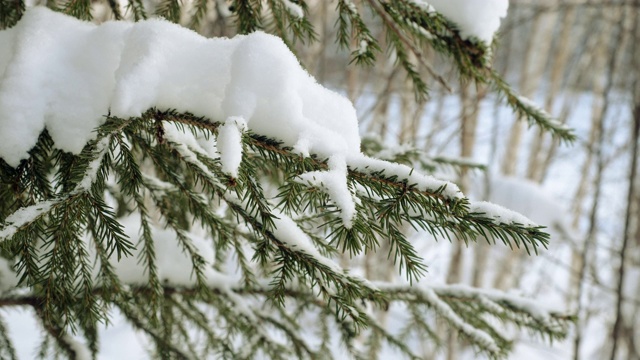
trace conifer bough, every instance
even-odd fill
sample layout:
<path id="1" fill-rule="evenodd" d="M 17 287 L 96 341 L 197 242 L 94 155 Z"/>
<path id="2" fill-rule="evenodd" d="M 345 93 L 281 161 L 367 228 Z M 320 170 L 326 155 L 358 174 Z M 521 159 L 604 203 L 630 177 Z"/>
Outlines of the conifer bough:
<path id="1" fill-rule="evenodd" d="M 281 39 L 261 32 L 231 39 L 206 39 L 169 21 L 110 22 L 97 26 L 41 7 L 23 11 L 18 7 L 10 11 L 2 7 L 0 19 L 12 27 L 0 32 L 0 159 L 0 306 L 31 306 L 45 331 L 40 356 L 44 358 L 53 351 L 74 358 L 94 358 L 99 350 L 99 327 L 116 308 L 133 328 L 147 335 L 155 356 L 163 358 L 202 358 L 213 355 L 228 358 L 319 358 L 336 356 L 334 342 L 338 340 L 353 357 L 366 358 L 384 343 L 410 358 L 420 358 L 407 340 L 412 335 L 440 341 L 431 316 L 435 313 L 479 350 L 495 358 L 508 353 L 510 341 L 495 319 L 521 326 L 552 338 L 564 337 L 570 317 L 505 294 L 460 287 L 424 285 L 418 281 L 427 268 L 403 229 L 407 226 L 453 240 L 473 241 L 480 236 L 534 252 L 548 244 L 548 233 L 524 217 L 489 203 L 470 203 L 453 184 L 424 175 L 407 166 L 363 156 L 354 108 L 346 99 L 320 86 L 303 70 Z M 451 54 L 466 74 L 482 81 L 484 56 L 471 60 L 470 48 L 484 49 L 483 45 L 469 45 L 442 17 L 411 2 L 374 2 L 373 10 L 385 12 L 387 21 L 397 21 L 400 14 L 415 16 L 422 31 L 393 43 L 399 55 L 416 34 L 437 34 L 433 43 Z M 381 242 L 388 242 L 389 258 L 408 279 L 398 283 L 373 283 L 333 261 L 339 251 L 355 257 L 378 249 Z M 340 36 L 367 37 L 367 51 L 376 51 L 376 45 L 353 3 L 338 1 Z M 306 8 L 305 2 L 267 1 L 272 12 L 289 20 L 294 38 L 313 34 L 301 14 Z M 239 29 L 248 32 L 258 28 L 261 2 L 236 1 L 235 8 Z M 396 309 L 398 302 L 413 317 L 400 329 L 387 329 L 379 319 L 380 309 Z M 16 355 L 4 322 L 0 322 L 0 349 L 11 359 Z M 73 2 L 64 10 L 82 19 L 91 13 Z M 181 11 L 169 2 L 158 10 L 170 18 Z M 144 8 L 131 4 L 136 18 L 146 18 Z M 525 104 L 524 115 L 547 116 Z M 303 321 L 315 321 L 312 330 L 302 326 Z M 561 136 L 551 121 L 545 126 Z"/>

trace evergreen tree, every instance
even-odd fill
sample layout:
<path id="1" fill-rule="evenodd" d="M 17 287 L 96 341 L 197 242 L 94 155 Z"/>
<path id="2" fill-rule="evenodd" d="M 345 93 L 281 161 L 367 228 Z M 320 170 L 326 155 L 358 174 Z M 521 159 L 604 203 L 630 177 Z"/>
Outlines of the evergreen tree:
<path id="1" fill-rule="evenodd" d="M 195 115 L 197 109 L 176 109 L 157 103 L 136 116 L 123 117 L 108 112 L 90 140 L 77 153 L 61 148 L 53 126 L 43 126 L 27 158 L 0 159 L 0 250 L 7 265 L 0 275 L 0 307 L 31 307 L 45 330 L 38 357 L 58 356 L 73 358 L 95 357 L 99 348 L 98 329 L 116 310 L 151 343 L 154 358 L 330 358 L 337 341 L 355 358 L 371 358 L 384 344 L 411 358 L 419 358 L 411 340 L 442 342 L 443 336 L 434 325 L 441 320 L 473 347 L 492 358 L 505 357 L 511 344 L 500 323 L 512 324 L 555 339 L 565 337 L 570 316 L 540 309 L 535 302 L 496 292 L 457 286 L 435 286 L 418 282 L 427 268 L 403 229 L 409 227 L 452 241 L 474 242 L 478 237 L 536 254 L 550 242 L 543 228 L 493 205 L 472 203 L 458 192 L 455 185 L 422 175 L 440 163 L 468 167 L 472 164 L 425 158 L 414 149 L 396 152 L 391 160 L 409 165 L 361 157 L 359 161 L 337 160 L 327 151 L 308 154 L 286 139 L 252 129 L 240 118 L 211 118 Z M 416 1 L 362 1 L 360 9 L 348 0 L 336 1 L 338 43 L 344 48 L 358 44 L 351 57 L 356 64 L 371 66 L 382 51 L 367 22 L 378 20 L 387 35 L 386 43 L 413 84 L 417 99 L 426 99 L 429 90 L 419 72 L 430 65 L 412 61 L 428 46 L 448 57 L 465 80 L 490 85 L 521 117 L 564 141 L 573 140 L 572 133 L 512 90 L 490 67 L 490 47 L 481 40 L 463 38 L 455 24 Z M 239 34 L 263 30 L 279 35 L 288 46 L 298 41 L 313 42 L 315 38 L 304 1 L 272 0 L 235 0 L 229 7 Z M 375 251 L 384 243 L 389 250 L 388 257 L 407 281 L 375 283 L 359 276 L 357 270 L 340 267 L 332 259 L 340 252 L 355 258 Z M 178 0 L 160 1 L 152 14 L 196 28 L 209 11 L 207 0 L 194 1 L 187 11 Z M 0 0 L 0 47 L 5 33 L 18 29 L 26 7 L 23 0 Z M 125 13 L 116 0 L 108 2 L 114 19 L 144 20 L 152 16 L 149 3 L 131 0 Z M 72 1 L 65 3 L 47 2 L 48 7 L 80 19 L 91 20 L 92 1 Z M 388 329 L 377 314 L 399 304 L 411 316 L 397 329 Z M 0 321 L 0 352 L 4 358 L 16 358 L 4 321 Z M 369 139 L 362 144 L 364 153 L 379 153 L 382 143 Z M 204 145 L 214 143 L 220 153 L 207 152 Z M 0 82 L 9 83 L 0 71 Z"/>

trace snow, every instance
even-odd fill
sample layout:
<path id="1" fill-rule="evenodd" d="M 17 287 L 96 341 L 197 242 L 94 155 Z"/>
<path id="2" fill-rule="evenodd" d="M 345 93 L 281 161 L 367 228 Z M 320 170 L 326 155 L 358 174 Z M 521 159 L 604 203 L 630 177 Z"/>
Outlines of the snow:
<path id="1" fill-rule="evenodd" d="M 230 7 L 226 0 L 216 0 L 216 5 L 218 13 L 218 14 L 224 18 L 228 18 L 233 16 L 234 15 L 232 11 L 231 12 Z"/>
<path id="2" fill-rule="evenodd" d="M 273 235 L 290 249 L 297 252 L 301 252 L 311 257 L 316 261 L 336 273 L 342 274 L 344 271 L 335 261 L 321 254 L 313 244 L 313 240 L 302 230 L 294 220 L 277 209 L 275 205 L 271 203 L 273 216 L 272 220 L 274 224 L 273 230 Z M 236 193 L 230 191 L 224 194 L 227 202 L 236 204 L 246 209 L 248 205 L 246 201 L 239 198 Z M 238 225 L 240 228 L 244 227 L 243 223 Z M 239 231 L 243 231 L 241 228 Z"/>
<path id="3" fill-rule="evenodd" d="M 275 211 L 274 215 L 278 217 L 274 221 L 275 224 L 273 232 L 276 237 L 291 248 L 292 250 L 302 252 L 314 258 L 319 263 L 325 266 L 334 272 L 341 274 L 343 271 L 337 263 L 330 259 L 320 254 L 309 236 L 290 218 L 285 214 Z"/>
<path id="4" fill-rule="evenodd" d="M 289 0 L 281 0 L 283 4 L 289 13 L 295 17 L 300 19 L 304 17 L 304 12 L 301 6 L 292 2 Z"/>
<path id="5" fill-rule="evenodd" d="M 422 10 L 428 12 L 434 12 L 435 10 L 433 6 L 424 0 L 411 0 L 409 1 Z"/>
<path id="6" fill-rule="evenodd" d="M 569 212 L 559 203 L 557 199 L 549 195 L 549 193 L 543 189 L 541 185 L 526 179 L 495 174 L 491 174 L 483 181 L 475 181 L 473 192 L 489 201 L 524 215 L 533 222 L 547 226 L 552 235 L 567 236 L 571 237 L 571 240 L 577 241 L 575 232 L 571 227 L 568 217 Z M 485 194 L 486 182 L 488 182 L 488 192 Z M 557 233 L 559 229 L 560 234 Z"/>
<path id="7" fill-rule="evenodd" d="M 242 117 L 251 131 L 283 141 L 285 145 L 299 148 L 302 152 L 318 154 L 327 158 L 336 153 L 359 153 L 360 140 L 355 109 L 346 98 L 321 86 L 301 67 L 296 58 L 279 38 L 259 32 L 230 39 L 207 39 L 189 30 L 162 20 L 149 20 L 136 23 L 112 22 L 96 25 L 81 21 L 41 7 L 28 9 L 21 21 L 12 29 L 0 31 L 0 156 L 13 167 L 28 156 L 28 151 L 34 146 L 41 131 L 46 127 L 58 148 L 77 154 L 87 142 L 95 137 L 93 130 L 104 122 L 106 114 L 126 118 L 139 116 L 149 108 L 181 110 L 222 122 L 231 117 Z"/>
<path id="8" fill-rule="evenodd" d="M 9 260 L 5 258 L 0 258 L 0 294 L 13 289 L 18 285 L 18 278 L 16 277 Z"/>
<path id="9" fill-rule="evenodd" d="M 521 95 L 517 97 L 518 101 L 525 105 L 527 107 L 532 108 L 541 113 L 544 118 L 550 119 L 549 124 L 558 129 L 565 130 L 572 130 L 569 126 L 553 118 L 553 116 L 543 109 L 540 106 L 530 99 Z"/>
<path id="10" fill-rule="evenodd" d="M 201 144 L 197 139 L 189 134 L 182 132 L 174 123 L 164 122 L 163 123 L 166 139 L 174 143 L 174 147 L 183 158 L 188 162 L 198 168 L 202 175 L 206 176 L 211 182 L 217 182 L 217 178 L 205 164 L 201 162 L 197 155 L 209 156 L 216 153 L 218 149 L 204 149 Z"/>
<path id="11" fill-rule="evenodd" d="M 344 225 L 350 227 L 355 211 L 354 199 L 346 183 L 347 168 L 355 168 L 366 173 L 384 171 L 386 176 L 396 176 L 425 190 L 434 190 L 446 185 L 444 196 L 457 198 L 462 196 L 456 185 L 413 173 L 409 167 L 368 158 L 360 153 L 360 139 L 355 108 L 346 98 L 319 85 L 300 65 L 281 39 L 260 32 L 231 39 L 207 39 L 189 30 L 162 20 L 152 20 L 135 23 L 110 22 L 100 25 L 86 23 L 41 7 L 28 9 L 22 20 L 13 28 L 0 33 L 0 72 L 0 155 L 10 166 L 17 166 L 21 160 L 26 159 L 40 132 L 46 127 L 58 148 L 78 154 L 87 142 L 95 137 L 94 129 L 105 121 L 105 114 L 126 118 L 139 116 L 149 108 L 176 109 L 221 122 L 217 143 L 203 141 L 183 132 L 170 122 L 163 122 L 166 138 L 174 143 L 178 152 L 210 178 L 216 178 L 197 158 L 198 154 L 220 159 L 223 172 L 235 177 L 242 159 L 242 133 L 247 130 L 279 140 L 303 156 L 314 154 L 329 160 L 329 172 L 303 175 L 302 179 L 323 186 L 340 209 Z M 95 174 L 86 178 L 89 184 Z"/>
<path id="12" fill-rule="evenodd" d="M 256 133 L 281 140 L 287 145 L 301 148 L 300 144 L 305 144 L 302 148 L 309 153 L 314 153 L 328 158 L 337 153 L 359 153 L 360 140 L 355 110 L 352 105 L 346 98 L 319 85 L 301 68 L 297 60 L 280 39 L 263 33 L 254 33 L 238 43 L 237 49 L 231 56 L 231 82 L 227 85 L 225 97 L 222 107 L 227 116 L 240 116 L 246 120 L 249 128 Z"/>
<path id="13" fill-rule="evenodd" d="M 313 244 L 313 242 L 309 236 L 288 216 L 278 211 L 274 211 L 274 215 L 278 218 L 274 218 L 274 227 L 273 234 L 281 241 L 287 245 L 293 250 L 302 252 L 314 258 L 319 263 L 325 266 L 335 273 L 342 274 L 343 272 L 342 268 L 334 261 L 325 256 L 323 256 Z"/>
<path id="14" fill-rule="evenodd" d="M 196 277 L 193 271 L 191 256 L 185 252 L 174 230 L 151 226 L 151 235 L 155 249 L 155 261 L 158 277 L 163 284 L 171 286 L 182 286 L 191 287 L 196 284 Z M 142 244 L 138 243 L 132 256 L 122 257 L 119 261 L 115 255 L 110 260 L 115 273 L 122 283 L 128 285 L 146 285 L 149 281 L 147 269 L 147 264 L 142 261 L 144 248 Z M 223 284 L 218 278 L 219 274 L 212 267 L 214 260 L 214 251 L 210 241 L 190 234 L 186 234 L 197 254 L 205 260 L 204 273 L 205 279 L 213 284 Z M 139 216 L 132 215 L 126 218 L 119 220 L 124 229 L 125 233 L 135 245 L 140 237 L 139 233 L 141 226 Z M 94 252 L 94 246 L 88 246 L 90 253 Z M 97 268 L 95 269 L 97 277 Z"/>
<path id="15" fill-rule="evenodd" d="M 560 309 L 554 308 L 540 301 L 512 295 L 497 290 L 489 289 L 480 289 L 467 286 L 460 284 L 453 284 L 451 285 L 433 285 L 428 287 L 441 296 L 445 296 L 449 295 L 461 298 L 483 299 L 496 303 L 501 302 L 508 303 L 511 308 L 526 313 L 539 322 L 547 327 L 552 328 L 557 326 L 550 314 L 563 314 L 564 312 Z"/>
<path id="16" fill-rule="evenodd" d="M 314 153 L 328 160 L 328 170 L 301 174 L 299 181 L 323 188 L 338 207 L 345 227 L 351 227 L 357 199 L 345 180 L 349 169 L 369 174 L 380 172 L 417 185 L 419 190 L 428 191 L 444 187 L 443 196 L 460 199 L 463 193 L 453 184 L 414 172 L 410 167 L 369 158 L 361 154 L 355 109 L 345 98 L 318 85 L 302 68 L 280 39 L 263 33 L 227 39 L 206 39 L 193 32 L 161 20 L 153 20 L 136 23 L 109 23 L 99 26 L 79 21 L 43 8 L 33 8 L 14 29 L 0 31 L 0 157 L 13 166 L 26 159 L 40 132 L 47 127 L 57 147 L 76 154 L 95 136 L 93 129 L 103 123 L 107 113 L 121 117 L 138 116 L 150 107 L 187 111 L 221 123 L 217 138 L 203 139 L 185 133 L 172 122 L 163 121 L 166 139 L 173 143 L 180 154 L 213 180 L 215 176 L 198 158 L 198 154 L 220 159 L 224 173 L 236 177 L 243 154 L 241 140 L 244 130 L 281 140 L 304 157 Z M 506 13 L 506 1 L 491 0 L 476 6 L 474 1 L 430 1 L 444 14 L 459 23 L 464 36 L 476 35 L 487 42 L 499 24 L 501 3 Z M 194 286 L 191 257 L 183 251 L 173 231 L 154 226 L 152 230 L 160 279 L 174 286 Z M 226 294 L 241 315 L 251 317 L 254 313 L 234 291 L 237 281 L 211 268 L 215 258 L 210 239 L 188 235 L 197 253 L 205 259 L 205 277 L 207 285 Z M 274 235 L 290 248 L 307 254 L 333 271 L 342 273 L 342 269 L 331 259 L 321 255 L 313 242 L 295 222 L 284 214 L 274 211 Z M 148 284 L 148 274 L 139 259 L 141 249 L 131 257 L 112 262 L 117 275 L 126 285 Z M 7 219 L 8 225 L 0 231 L 0 238 L 8 238 L 20 227 L 55 206 L 55 202 L 44 202 L 20 210 Z M 474 203 L 472 209 L 487 213 L 501 222 L 515 221 L 526 225 L 532 222 L 493 204 Z M 474 14 L 497 17 L 497 23 L 479 21 L 477 30 L 463 21 L 476 8 L 485 9 Z M 123 219 L 124 230 L 134 241 L 139 238 L 140 221 L 135 218 Z M 79 188 L 89 188 L 97 173 L 101 156 L 91 163 Z M 493 348 L 485 333 L 477 332 L 453 313 L 454 323 Z M 425 289 L 425 293 L 442 312 L 452 312 L 448 304 L 438 301 L 439 288 Z M 11 282 L 9 263 L 0 261 L 0 290 Z M 144 179 L 161 191 L 168 191 L 171 187 L 150 175 Z M 460 14 L 446 15 L 447 9 L 456 9 Z M 520 302 L 518 306 L 528 307 L 534 304 Z M 486 296 L 486 304 L 491 305 L 492 296 Z M 106 138 L 99 145 L 106 149 Z"/>
<path id="17" fill-rule="evenodd" d="M 484 213 L 488 217 L 493 219 L 497 223 L 507 223 L 505 224 L 517 223 L 529 227 L 533 227 L 537 226 L 534 222 L 530 220 L 525 216 L 496 204 L 484 201 L 472 202 L 469 207 L 469 211 L 472 213 Z"/>
<path id="18" fill-rule="evenodd" d="M 368 42 L 364 39 L 360 41 L 358 51 L 358 55 L 362 55 L 368 52 Z"/>
<path id="19" fill-rule="evenodd" d="M 97 156 L 89 163 L 87 168 L 83 177 L 74 190 L 76 193 L 90 188 L 97 178 L 99 168 L 106 153 L 108 149 L 109 144 L 111 137 L 109 136 L 102 139 L 96 144 L 96 148 Z"/>
<path id="20" fill-rule="evenodd" d="M 76 360 L 89 360 L 93 359 L 91 352 L 88 347 L 84 344 L 80 342 L 73 337 L 67 334 L 62 335 L 62 340 L 68 344 L 68 345 L 74 353 Z"/>
<path id="21" fill-rule="evenodd" d="M 4 226 L 0 232 L 0 241 L 11 237 L 23 226 L 33 221 L 42 215 L 48 212 L 52 207 L 58 203 L 58 201 L 50 200 L 37 203 L 33 205 L 21 208 L 10 215 L 4 220 Z"/>
<path id="22" fill-rule="evenodd" d="M 123 24 L 115 23 L 107 24 L 94 31 L 95 27 L 85 22 L 71 21 L 67 17 L 42 9 L 27 12 L 24 21 L 19 22 L 13 29 L 5 30 L 0 39 L 0 53 L 6 54 L 0 62 L 0 72 L 3 76 L 0 81 L 0 154 L 11 166 L 16 166 L 20 159 L 26 158 L 26 153 L 35 143 L 45 125 L 52 137 L 62 150 L 79 153 L 85 144 L 94 137 L 93 130 L 107 112 L 111 94 L 108 88 L 113 82 L 113 73 L 118 65 L 114 60 L 118 43 L 103 41 L 107 33 L 120 33 Z M 92 42 L 103 43 L 103 46 L 90 46 Z"/>
<path id="23" fill-rule="evenodd" d="M 358 13 L 356 5 L 350 0 L 344 0 L 344 2 L 351 13 L 356 14 Z"/>
<path id="24" fill-rule="evenodd" d="M 390 163 L 386 161 L 375 159 L 361 155 L 355 156 L 348 160 L 349 165 L 355 170 L 370 174 L 382 172 L 384 176 L 391 177 L 396 176 L 400 182 L 406 180 L 409 185 L 416 185 L 418 190 L 423 191 L 434 191 L 444 187 L 442 193 L 445 197 L 452 198 L 462 198 L 463 195 L 458 186 L 450 182 L 440 180 L 428 175 L 421 174 L 415 171 L 410 167 L 402 164 Z"/>
<path id="25" fill-rule="evenodd" d="M 482 344 L 491 352 L 499 352 L 496 344 L 486 332 L 476 329 L 464 321 L 442 298 L 453 298 L 457 301 L 477 301 L 489 311 L 498 314 L 504 313 L 506 308 L 525 313 L 545 327 L 556 328 L 563 326 L 553 320 L 552 315 L 566 314 L 563 310 L 550 306 L 545 302 L 509 294 L 501 291 L 490 289 L 481 289 L 459 284 L 433 284 L 430 280 L 429 284 L 422 283 L 409 288 L 406 284 L 379 282 L 373 284 L 384 291 L 397 292 L 410 292 L 424 298 L 444 317 L 468 336 L 472 337 L 475 341 Z M 493 331 L 501 331 L 506 330 L 494 325 Z M 504 334 L 504 338 L 509 338 L 508 334 Z"/>
<path id="26" fill-rule="evenodd" d="M 354 217 L 356 213 L 356 207 L 354 197 L 348 187 L 347 182 L 347 168 L 345 160 L 340 156 L 333 156 L 328 160 L 329 171 L 317 171 L 305 173 L 299 176 L 298 181 L 304 184 L 308 184 L 312 186 L 316 186 L 325 190 L 332 200 L 340 209 L 343 223 L 346 228 L 351 228 Z"/>
<path id="27" fill-rule="evenodd" d="M 238 176 L 238 171 L 242 158 L 242 153 L 243 149 L 242 144 L 242 134 L 246 129 L 246 122 L 241 117 L 231 117 L 218 129 L 217 147 L 220 154 L 220 160 L 222 164 L 222 171 L 227 174 L 235 178 Z"/>
<path id="28" fill-rule="evenodd" d="M 471 325 L 463 320 L 447 303 L 440 299 L 432 289 L 426 288 L 421 293 L 438 312 L 438 314 L 444 317 L 463 333 L 471 338 L 492 353 L 496 354 L 500 352 L 500 349 L 490 335 L 483 331 L 475 328 Z"/>
<path id="29" fill-rule="evenodd" d="M 453 22 L 458 26 L 461 37 L 465 39 L 475 37 L 487 43 L 491 43 L 494 35 L 500 25 L 501 18 L 506 17 L 509 4 L 508 0 L 412 0 L 411 2 L 426 11 L 432 11 L 434 9 L 448 19 Z"/>
<path id="30" fill-rule="evenodd" d="M 4 226 L 0 229 L 0 241 L 10 238 L 23 226 L 28 224 L 34 221 L 38 218 L 47 213 L 56 205 L 65 200 L 65 198 L 41 201 L 32 205 L 20 208 L 6 218 L 3 223 Z M 105 154 L 109 144 L 110 136 L 100 140 L 96 145 L 96 149 L 97 155 L 94 160 L 89 163 L 84 175 L 69 196 L 73 196 L 89 189 L 96 179 L 100 164 Z"/>
<path id="31" fill-rule="evenodd" d="M 154 192 L 165 193 L 171 192 L 176 190 L 175 186 L 172 184 L 161 180 L 156 177 L 149 175 L 145 173 L 141 173 L 144 183 L 150 188 L 154 190 Z"/>
<path id="32" fill-rule="evenodd" d="M 155 252 L 155 261 L 158 277 L 165 285 L 191 287 L 196 284 L 196 277 L 194 273 L 191 255 L 186 253 L 177 236 L 173 230 L 160 228 L 156 226 L 151 226 L 151 235 Z M 139 243 L 133 251 L 133 255 L 119 259 L 115 256 L 111 257 L 110 261 L 116 275 L 124 285 L 148 285 L 148 278 L 147 265 L 141 261 L 144 246 Z M 215 259 L 213 248 L 210 240 L 198 237 L 190 233 L 185 233 L 195 252 L 202 257 L 205 263 L 204 268 L 204 277 L 207 284 L 213 288 L 227 291 L 236 283 L 229 277 L 214 270 L 212 266 Z M 19 278 L 15 273 L 6 259 L 0 258 L 0 292 L 15 289 Z M 135 244 L 140 237 L 139 232 L 142 227 L 138 216 L 132 215 L 125 218 L 119 219 L 126 235 Z M 92 259 L 96 257 L 95 246 L 86 246 Z M 94 269 L 94 278 L 98 278 L 98 263 Z M 86 242 L 91 241 L 85 237 Z"/>

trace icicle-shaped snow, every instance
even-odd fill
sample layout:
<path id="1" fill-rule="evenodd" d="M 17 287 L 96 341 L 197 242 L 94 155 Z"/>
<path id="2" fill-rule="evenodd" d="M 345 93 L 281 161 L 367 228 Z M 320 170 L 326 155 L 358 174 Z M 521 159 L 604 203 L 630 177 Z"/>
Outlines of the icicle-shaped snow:
<path id="1" fill-rule="evenodd" d="M 321 188 L 328 194 L 333 202 L 339 207 L 343 223 L 346 228 L 351 228 L 356 211 L 354 196 L 349 189 L 347 183 L 347 166 L 344 157 L 336 155 L 330 158 L 328 162 L 329 171 L 317 171 L 305 173 L 299 176 L 298 181 L 304 184 L 307 184 Z"/>
<path id="2" fill-rule="evenodd" d="M 242 160 L 243 151 L 242 134 L 246 129 L 246 123 L 244 119 L 240 117 L 231 117 L 218 129 L 217 147 L 220 154 L 220 159 L 222 166 L 222 171 L 227 174 L 235 178 L 238 176 L 238 170 Z"/>

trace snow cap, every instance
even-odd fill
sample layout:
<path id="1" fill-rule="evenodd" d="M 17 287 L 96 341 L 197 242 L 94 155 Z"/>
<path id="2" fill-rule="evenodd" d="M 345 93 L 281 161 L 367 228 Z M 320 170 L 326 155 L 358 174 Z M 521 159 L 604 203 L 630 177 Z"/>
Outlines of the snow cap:
<path id="1" fill-rule="evenodd" d="M 153 106 L 161 110 L 174 109 L 221 122 L 232 117 L 244 118 L 250 131 L 282 141 L 304 155 L 314 153 L 326 158 L 338 153 L 345 157 L 360 153 L 360 140 L 355 109 L 346 98 L 319 85 L 300 65 L 295 57 L 280 38 L 260 32 L 230 39 L 207 39 L 190 30 L 163 20 L 149 20 L 135 23 L 111 22 L 97 25 L 54 12 L 44 7 L 36 7 L 27 10 L 18 24 L 11 29 L 0 31 L 0 157 L 13 167 L 28 156 L 28 152 L 36 143 L 40 133 L 46 128 L 58 149 L 78 154 L 87 142 L 95 138 L 95 129 L 104 123 L 106 113 L 125 118 L 138 116 Z"/>

